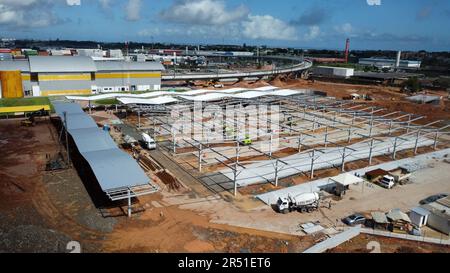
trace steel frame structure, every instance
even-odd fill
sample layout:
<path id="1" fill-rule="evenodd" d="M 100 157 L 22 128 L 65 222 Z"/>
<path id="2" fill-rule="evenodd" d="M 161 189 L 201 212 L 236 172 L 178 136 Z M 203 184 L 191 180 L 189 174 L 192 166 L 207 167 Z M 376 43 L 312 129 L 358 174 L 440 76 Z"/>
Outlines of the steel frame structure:
<path id="1" fill-rule="evenodd" d="M 350 143 L 359 144 L 365 144 L 369 145 L 368 164 L 371 165 L 377 144 L 389 142 L 382 137 L 390 137 L 394 139 L 391 156 L 395 161 L 401 141 L 415 140 L 414 154 L 418 154 L 418 149 L 423 139 L 431 137 L 433 141 L 432 147 L 436 150 L 442 134 L 450 134 L 446 130 L 450 125 L 435 127 L 442 121 L 438 121 L 423 125 L 414 123 L 425 117 L 400 111 L 390 112 L 382 108 L 311 94 L 300 94 L 281 98 L 266 96 L 253 99 L 223 99 L 213 102 L 207 102 L 206 105 L 214 105 L 222 108 L 232 105 L 253 105 L 257 107 L 262 106 L 278 105 L 284 120 L 279 123 L 280 133 L 278 141 L 282 142 L 287 140 L 296 139 L 298 154 L 310 156 L 310 179 L 314 177 L 315 166 L 320 155 L 325 153 L 324 149 L 331 145 L 341 150 L 342 159 L 340 164 L 332 167 L 340 167 L 341 171 L 345 171 L 346 159 L 353 153 L 357 151 L 351 147 Z M 151 106 L 131 105 L 131 109 L 151 121 L 153 129 L 155 141 L 157 136 L 170 138 L 172 155 L 177 155 L 177 147 L 183 147 L 193 148 L 198 159 L 198 169 L 200 173 L 205 165 L 203 158 L 204 152 L 209 151 L 216 155 L 213 159 L 233 172 L 234 195 L 237 193 L 237 178 L 240 172 L 248 167 L 240 161 L 245 154 L 238 138 L 240 132 L 234 130 L 234 134 L 230 139 L 216 143 L 197 139 L 191 135 L 187 136 L 183 135 L 181 141 L 177 141 L 176 135 L 181 134 L 181 130 L 173 127 L 174 118 L 169 115 L 175 107 L 180 108 L 184 111 L 192 112 L 195 106 L 192 101 L 183 100 L 171 105 L 157 106 Z M 246 146 L 247 150 L 254 156 L 265 156 L 273 167 L 274 179 L 265 181 L 278 186 L 279 177 L 278 173 L 283 169 L 290 168 L 297 170 L 299 175 L 304 172 L 290 165 L 289 161 L 275 156 L 272 150 L 272 141 L 275 134 L 264 132 L 257 128 L 257 139 L 270 136 L 270 151 L 265 151 L 253 145 Z M 194 126 L 204 126 L 203 120 L 195 120 L 192 116 L 187 122 Z M 343 132 L 347 137 L 333 140 L 332 136 Z M 234 147 L 222 147 L 218 150 L 217 145 L 234 143 Z M 235 119 L 231 126 L 237 127 L 242 122 Z M 234 109 L 234 113 L 249 114 L 242 111 Z M 269 117 L 266 121 L 271 124 L 275 123 Z M 253 118 L 259 121 L 261 117 L 257 114 Z M 303 125 L 291 125 L 302 121 Z M 288 126 L 286 120 L 290 121 Z"/>

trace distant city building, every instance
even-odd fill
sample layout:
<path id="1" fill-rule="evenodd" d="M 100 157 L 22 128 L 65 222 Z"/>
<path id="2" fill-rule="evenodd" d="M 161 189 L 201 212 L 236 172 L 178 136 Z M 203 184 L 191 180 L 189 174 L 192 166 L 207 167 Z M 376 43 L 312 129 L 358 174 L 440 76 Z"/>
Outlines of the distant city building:
<path id="1" fill-rule="evenodd" d="M 161 72 L 165 69 L 160 63 L 152 62 L 98 61 L 94 61 L 91 57 L 81 56 L 29 56 L 29 60 L 18 60 L 0 61 L 0 72 L 5 71 L 20 71 L 23 91 L 26 96 L 45 96 L 62 95 L 89 94 L 103 92 L 114 92 L 137 91 L 159 90 L 161 87 Z"/>
<path id="2" fill-rule="evenodd" d="M 7 48 L 14 47 L 15 45 L 16 39 L 12 38 L 1 38 L 0 41 L 0 48 Z"/>
<path id="3" fill-rule="evenodd" d="M 363 58 L 359 59 L 359 65 L 374 66 L 380 68 L 392 68 L 396 67 L 397 60 L 396 59 L 374 58 Z M 399 68 L 419 69 L 421 66 L 421 61 L 401 60 L 400 60 L 399 64 Z"/>

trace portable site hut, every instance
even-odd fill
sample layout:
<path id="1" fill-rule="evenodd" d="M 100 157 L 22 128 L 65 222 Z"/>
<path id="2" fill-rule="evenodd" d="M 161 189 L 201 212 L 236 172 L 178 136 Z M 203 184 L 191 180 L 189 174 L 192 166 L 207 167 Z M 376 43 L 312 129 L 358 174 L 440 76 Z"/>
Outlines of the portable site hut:
<path id="1" fill-rule="evenodd" d="M 450 235 L 450 197 L 446 197 L 435 202 L 421 206 L 423 208 L 430 211 L 427 221 L 427 226 L 428 226 L 445 234 Z"/>
<path id="2" fill-rule="evenodd" d="M 335 191 L 336 195 L 341 196 L 349 189 L 350 185 L 358 184 L 364 180 L 352 174 L 348 173 L 344 173 L 334 177 L 328 178 L 332 181 L 336 183 L 336 189 Z"/>
<path id="3" fill-rule="evenodd" d="M 389 224 L 389 222 L 387 218 L 385 213 L 381 212 L 372 212 L 371 215 L 372 216 L 373 228 L 383 229 L 387 229 Z"/>
<path id="4" fill-rule="evenodd" d="M 389 227 L 392 232 L 401 232 L 399 233 L 407 232 L 410 228 L 411 221 L 408 215 L 398 209 L 394 209 L 385 215 L 390 220 L 390 224 Z"/>
<path id="5" fill-rule="evenodd" d="M 420 228 L 426 225 L 428 220 L 428 216 L 430 215 L 430 211 L 421 207 L 414 207 L 409 214 L 410 219 L 412 224 Z"/>

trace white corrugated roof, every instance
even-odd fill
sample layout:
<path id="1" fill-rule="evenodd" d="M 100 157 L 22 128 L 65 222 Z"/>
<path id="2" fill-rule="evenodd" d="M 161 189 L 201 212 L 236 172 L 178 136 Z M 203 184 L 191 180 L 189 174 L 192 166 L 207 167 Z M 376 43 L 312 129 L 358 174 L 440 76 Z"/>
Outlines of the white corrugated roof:
<path id="1" fill-rule="evenodd" d="M 34 73 L 44 73 L 73 72 L 96 72 L 97 69 L 92 58 L 84 56 L 30 56 L 29 59 L 30 67 L 30 71 Z"/>
<path id="2" fill-rule="evenodd" d="M 267 91 L 279 89 L 278 87 L 270 86 L 263 86 L 265 87 L 253 88 L 252 89 L 252 90 L 261 91 Z"/>
<path id="3" fill-rule="evenodd" d="M 210 101 L 219 100 L 227 97 L 231 97 L 231 95 L 216 93 L 207 93 L 207 94 L 196 96 L 180 96 L 181 98 L 192 101 Z"/>
<path id="4" fill-rule="evenodd" d="M 136 62 L 116 61 L 95 61 L 95 64 L 98 71 L 164 71 L 165 69 L 163 65 L 158 62 Z"/>
<path id="5" fill-rule="evenodd" d="M 135 104 L 154 105 L 159 105 L 171 103 L 176 102 L 179 100 L 172 98 L 174 97 L 166 96 L 161 96 L 163 97 L 159 97 L 151 99 L 128 98 L 118 98 L 119 101 L 124 104 Z"/>

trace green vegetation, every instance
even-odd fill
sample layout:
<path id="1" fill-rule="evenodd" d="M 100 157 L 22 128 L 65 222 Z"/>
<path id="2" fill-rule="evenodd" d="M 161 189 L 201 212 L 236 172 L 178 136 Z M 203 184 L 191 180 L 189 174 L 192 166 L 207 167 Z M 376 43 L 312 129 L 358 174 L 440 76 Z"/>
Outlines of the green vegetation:
<path id="1" fill-rule="evenodd" d="M 403 89 L 405 92 L 413 94 L 418 92 L 422 90 L 421 84 L 417 77 L 413 77 L 411 78 L 410 78 L 406 81 L 403 84 Z"/>
<path id="2" fill-rule="evenodd" d="M 33 97 L 31 98 L 8 98 L 0 99 L 0 107 L 7 107 L 22 106 L 43 105 L 49 105 L 51 106 L 50 100 L 46 97 Z"/>
<path id="3" fill-rule="evenodd" d="M 105 99 L 94 101 L 95 104 L 100 105 L 112 105 L 119 104 L 119 101 L 118 100 L 114 98 L 109 98 L 111 99 Z"/>

